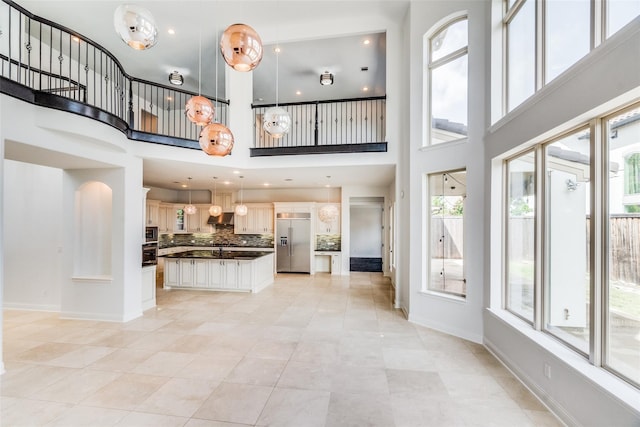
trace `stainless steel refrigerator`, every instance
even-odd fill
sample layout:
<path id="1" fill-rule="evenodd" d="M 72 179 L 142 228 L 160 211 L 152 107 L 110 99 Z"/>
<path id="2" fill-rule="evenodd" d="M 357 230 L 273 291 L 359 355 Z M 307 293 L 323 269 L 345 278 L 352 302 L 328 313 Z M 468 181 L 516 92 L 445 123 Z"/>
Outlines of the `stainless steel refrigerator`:
<path id="1" fill-rule="evenodd" d="M 311 251 L 311 247 L 310 213 L 300 213 L 278 213 L 276 217 L 276 246 L 277 272 L 289 272 L 310 273 Z"/>

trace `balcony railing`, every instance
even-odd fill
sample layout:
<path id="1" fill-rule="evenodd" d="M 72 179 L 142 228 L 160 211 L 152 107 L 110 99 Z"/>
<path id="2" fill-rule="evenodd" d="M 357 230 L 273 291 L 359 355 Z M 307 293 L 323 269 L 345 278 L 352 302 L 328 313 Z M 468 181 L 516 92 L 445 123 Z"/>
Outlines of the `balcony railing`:
<path id="1" fill-rule="evenodd" d="M 126 133 L 130 139 L 199 149 L 198 138 L 200 129 L 185 117 L 184 106 L 189 98 L 197 94 L 129 76 L 115 57 L 99 45 L 78 33 L 32 14 L 12 1 L 3 0 L 0 4 L 0 70 L 1 92 L 35 104 L 80 114 L 109 124 Z M 216 108 L 216 121 L 227 125 L 228 102 L 210 97 Z"/>
<path id="2" fill-rule="evenodd" d="M 308 103 L 287 103 L 277 105 L 288 111 L 291 117 L 291 128 L 289 132 L 277 140 L 263 130 L 263 117 L 267 109 L 275 105 L 254 106 L 254 146 L 251 150 L 251 156 L 259 156 L 348 152 L 386 152 L 386 97 L 376 97 L 312 102 Z"/>

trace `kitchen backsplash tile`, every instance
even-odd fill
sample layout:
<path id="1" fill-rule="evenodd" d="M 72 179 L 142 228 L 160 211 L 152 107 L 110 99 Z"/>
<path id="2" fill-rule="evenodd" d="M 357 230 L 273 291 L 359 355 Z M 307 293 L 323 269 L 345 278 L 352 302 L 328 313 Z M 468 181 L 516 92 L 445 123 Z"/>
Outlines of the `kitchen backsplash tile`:
<path id="1" fill-rule="evenodd" d="M 316 246 L 315 251 L 341 251 L 341 235 L 316 235 Z"/>
<path id="2" fill-rule="evenodd" d="M 244 247 L 267 248 L 273 248 L 273 235 L 234 234 L 234 225 L 215 225 L 216 230 L 215 233 L 171 234 L 160 234 L 158 243 L 159 248 L 163 248 L 179 246 L 231 246 Z"/>

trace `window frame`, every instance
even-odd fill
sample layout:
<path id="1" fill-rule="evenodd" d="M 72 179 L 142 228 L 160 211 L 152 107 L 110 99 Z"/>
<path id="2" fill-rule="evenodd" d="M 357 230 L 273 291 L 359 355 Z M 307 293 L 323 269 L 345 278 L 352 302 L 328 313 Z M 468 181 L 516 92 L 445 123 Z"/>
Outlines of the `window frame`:
<path id="1" fill-rule="evenodd" d="M 467 140 L 469 135 L 463 137 L 437 144 L 433 144 L 433 92 L 432 88 L 433 78 L 433 70 L 453 62 L 458 59 L 467 56 L 467 109 L 466 113 L 467 119 L 465 124 L 468 128 L 469 104 L 469 92 L 468 88 L 469 78 L 468 47 L 469 49 L 468 24 L 468 13 L 464 11 L 449 16 L 438 23 L 423 36 L 423 49 L 425 52 L 426 62 L 424 66 L 423 79 L 426 83 L 425 87 L 424 106 L 426 111 L 426 115 L 425 131 L 426 137 L 423 143 L 423 147 L 430 147 Z M 433 53 L 431 47 L 432 40 L 446 29 L 461 21 L 467 21 L 467 40 L 465 46 L 454 51 L 434 61 L 432 59 Z"/>

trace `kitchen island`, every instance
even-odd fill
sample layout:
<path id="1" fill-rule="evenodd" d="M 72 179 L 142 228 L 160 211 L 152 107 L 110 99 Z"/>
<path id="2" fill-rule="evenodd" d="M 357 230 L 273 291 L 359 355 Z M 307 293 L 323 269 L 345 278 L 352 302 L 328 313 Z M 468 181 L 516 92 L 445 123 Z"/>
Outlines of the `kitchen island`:
<path id="1" fill-rule="evenodd" d="M 164 275 L 163 288 L 168 289 L 176 288 L 187 289 L 257 292 L 274 282 L 274 253 L 270 251 L 243 251 L 212 249 L 201 249 L 163 255 L 164 261 Z"/>

